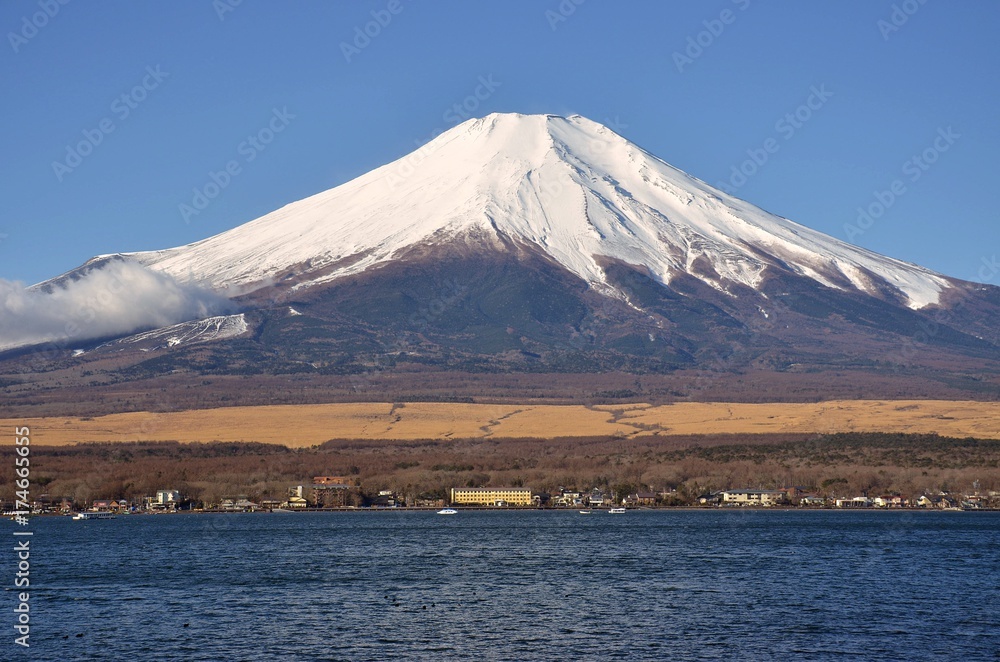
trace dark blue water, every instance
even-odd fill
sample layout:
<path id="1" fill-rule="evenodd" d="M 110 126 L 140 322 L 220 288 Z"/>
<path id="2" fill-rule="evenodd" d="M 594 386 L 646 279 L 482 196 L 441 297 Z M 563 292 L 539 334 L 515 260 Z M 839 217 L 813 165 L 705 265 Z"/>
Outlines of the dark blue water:
<path id="1" fill-rule="evenodd" d="M 450 517 L 418 512 L 141 516 L 86 522 L 51 517 L 33 520 L 30 658 L 7 641 L 0 642 L 0 656 L 9 659 L 72 660 L 470 659 L 758 659 L 1000 660 L 1000 513 L 637 511 L 623 515 L 534 512 L 466 512 Z M 12 586 L 15 560 L 5 550 L 0 568 Z M 9 615 L 15 601 L 9 587 L 3 612 Z"/>

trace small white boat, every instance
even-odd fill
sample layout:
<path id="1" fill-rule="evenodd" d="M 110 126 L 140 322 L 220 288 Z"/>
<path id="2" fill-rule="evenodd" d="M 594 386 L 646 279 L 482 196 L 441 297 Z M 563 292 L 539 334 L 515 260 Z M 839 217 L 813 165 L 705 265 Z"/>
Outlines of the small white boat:
<path id="1" fill-rule="evenodd" d="M 446 508 L 438 511 L 437 512 L 438 515 L 456 515 L 458 511 L 454 509 L 450 508 Z"/>
<path id="2" fill-rule="evenodd" d="M 610 514 L 622 514 L 626 513 L 626 508 L 622 507 L 617 507 L 619 508 L 611 508 L 609 511 Z"/>
<path id="3" fill-rule="evenodd" d="M 590 510 L 580 510 L 579 513 L 584 515 L 591 514 L 592 511 Z"/>
<path id="4" fill-rule="evenodd" d="M 81 512 L 72 517 L 75 520 L 103 520 L 114 519 L 115 515 L 109 512 Z"/>

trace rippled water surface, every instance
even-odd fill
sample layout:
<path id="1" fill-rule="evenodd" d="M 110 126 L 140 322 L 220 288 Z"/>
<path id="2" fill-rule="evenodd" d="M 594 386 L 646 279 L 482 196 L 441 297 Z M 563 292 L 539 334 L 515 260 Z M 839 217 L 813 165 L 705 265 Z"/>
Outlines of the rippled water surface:
<path id="1" fill-rule="evenodd" d="M 1000 660 L 1000 513 L 637 511 L 615 516 L 602 512 L 479 512 L 446 517 L 424 512 L 140 516 L 85 522 L 50 517 L 33 520 L 31 660 L 497 659 L 756 659 Z M 2 561 L 12 577 L 15 561 L 7 550 Z"/>

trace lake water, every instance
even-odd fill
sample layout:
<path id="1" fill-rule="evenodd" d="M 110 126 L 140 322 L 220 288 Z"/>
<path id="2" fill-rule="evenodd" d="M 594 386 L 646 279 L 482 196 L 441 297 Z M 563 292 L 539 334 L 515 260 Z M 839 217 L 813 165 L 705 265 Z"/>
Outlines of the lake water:
<path id="1" fill-rule="evenodd" d="M 0 644 L 0 658 L 43 660 L 230 660 L 541 659 L 758 660 L 767 659 L 1000 660 L 1000 513 L 672 511 L 594 512 L 474 512 L 447 517 L 427 512 L 390 512 L 137 516 L 81 523 L 67 517 L 33 519 L 30 656 L 12 644 L 14 591 L 6 589 L 7 641 Z M 7 543 L 0 566 L 12 587 L 16 563 Z"/>

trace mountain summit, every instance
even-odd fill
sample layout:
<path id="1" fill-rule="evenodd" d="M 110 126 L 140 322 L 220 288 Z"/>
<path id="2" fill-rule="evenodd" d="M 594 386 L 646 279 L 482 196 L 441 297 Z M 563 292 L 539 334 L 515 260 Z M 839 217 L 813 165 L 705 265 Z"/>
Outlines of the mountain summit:
<path id="1" fill-rule="evenodd" d="M 101 339 L 64 347 L 64 365 L 87 384 L 151 381 L 191 389 L 213 383 L 204 376 L 301 381 L 313 400 L 373 398 L 425 399 L 487 397 L 779 399 L 857 397 L 997 397 L 1000 380 L 1000 288 L 964 282 L 851 245 L 760 209 L 681 172 L 602 125 L 579 116 L 494 114 L 458 125 L 402 159 L 206 240 L 162 251 L 105 255 L 36 289 L 48 293 L 60 311 L 73 292 L 107 292 L 100 279 L 116 284 L 122 315 L 151 301 L 175 301 L 172 315 L 147 315 L 148 324 L 123 336 L 104 326 Z M 248 402 L 242 381 L 235 396 L 225 387 L 208 402 Z M 125 297 L 121 283 L 147 283 L 141 296 Z M 279 391 L 262 385 L 256 400 L 271 402 Z M 226 295 L 235 311 L 212 303 L 217 294 Z"/>
<path id="2" fill-rule="evenodd" d="M 914 309 L 937 303 L 949 280 L 933 272 L 853 246 L 767 212 L 709 186 L 662 161 L 602 125 L 580 116 L 494 114 L 455 126 L 414 153 L 335 188 L 291 204 L 247 224 L 205 240 L 170 250 L 128 255 L 130 259 L 180 278 L 193 278 L 216 289 L 250 289 L 294 276 L 297 289 L 334 280 L 395 259 L 414 246 L 458 240 L 499 244 L 509 242 L 534 247 L 594 287 L 611 291 L 602 262 L 606 257 L 645 268 L 655 280 L 667 286 L 678 274 L 688 274 L 725 293 L 736 283 L 757 289 L 770 270 L 802 275 L 832 289 L 856 290 L 883 298 L 895 297 Z"/>

